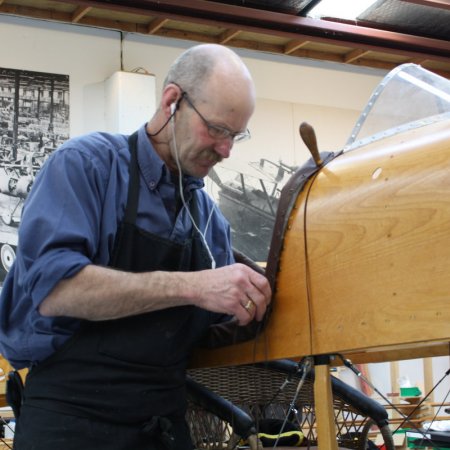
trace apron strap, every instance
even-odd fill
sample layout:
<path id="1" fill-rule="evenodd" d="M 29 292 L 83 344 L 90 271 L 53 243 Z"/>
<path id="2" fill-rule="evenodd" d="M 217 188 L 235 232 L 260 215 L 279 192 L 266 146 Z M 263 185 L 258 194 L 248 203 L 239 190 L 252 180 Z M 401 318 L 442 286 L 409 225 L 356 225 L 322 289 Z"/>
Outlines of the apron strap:
<path id="1" fill-rule="evenodd" d="M 8 377 L 6 384 L 6 400 L 9 405 L 12 409 L 15 418 L 18 419 L 20 415 L 20 410 L 22 405 L 23 399 L 23 391 L 24 387 L 22 379 L 18 371 L 14 370 L 14 371 L 9 372 Z"/>
<path id="2" fill-rule="evenodd" d="M 140 181 L 139 172 L 139 168 L 137 154 L 138 130 L 128 137 L 128 142 L 130 154 L 131 155 L 129 169 L 129 180 L 127 202 L 124 218 L 124 222 L 128 223 L 135 224 L 137 215 L 139 194 L 139 179 Z M 197 191 L 192 191 L 192 198 L 189 206 L 190 212 L 195 222 L 198 223 L 199 219 L 199 212 L 197 202 Z M 193 235 L 196 231 L 193 227 Z"/>
<path id="3" fill-rule="evenodd" d="M 139 183 L 140 179 L 139 174 L 139 168 L 137 158 L 137 152 L 138 130 L 128 137 L 128 142 L 130 153 L 129 178 L 128 193 L 126 210 L 125 211 L 124 222 L 135 224 L 137 215 L 139 192 Z"/>

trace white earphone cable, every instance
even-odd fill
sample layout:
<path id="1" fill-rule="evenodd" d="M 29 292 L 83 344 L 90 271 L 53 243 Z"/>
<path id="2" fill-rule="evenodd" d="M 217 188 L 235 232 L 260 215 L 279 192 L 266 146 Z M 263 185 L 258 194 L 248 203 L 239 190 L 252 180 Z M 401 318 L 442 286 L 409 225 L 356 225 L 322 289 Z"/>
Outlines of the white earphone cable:
<path id="1" fill-rule="evenodd" d="M 179 159 L 178 150 L 175 133 L 175 126 L 174 111 L 171 118 L 173 144 L 174 142 L 175 157 L 179 176 L 178 176 L 180 196 L 184 207 L 189 215 L 191 221 L 194 228 L 199 234 L 206 250 L 211 260 L 211 268 L 214 269 L 216 268 L 216 262 L 213 256 L 206 239 L 206 233 L 211 221 L 212 216 L 215 208 L 215 204 L 211 210 L 205 228 L 204 232 L 201 232 L 192 215 L 189 208 L 186 203 L 184 196 L 182 181 L 183 175 L 180 164 Z"/>

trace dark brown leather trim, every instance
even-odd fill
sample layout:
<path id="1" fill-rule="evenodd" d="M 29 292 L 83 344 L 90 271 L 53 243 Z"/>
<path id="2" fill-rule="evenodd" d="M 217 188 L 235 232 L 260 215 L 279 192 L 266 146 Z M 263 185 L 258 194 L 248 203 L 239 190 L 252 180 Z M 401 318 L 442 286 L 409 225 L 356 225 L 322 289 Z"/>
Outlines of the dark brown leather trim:
<path id="1" fill-rule="evenodd" d="M 319 168 L 311 158 L 294 173 L 281 191 L 280 200 L 278 206 L 272 237 L 265 274 L 269 281 L 274 294 L 276 287 L 276 279 L 279 267 L 279 262 L 288 221 L 295 203 L 306 182 L 327 163 L 336 157 L 334 153 L 324 152 L 320 154 L 323 162 Z"/>
<path id="2" fill-rule="evenodd" d="M 323 163 L 319 168 L 311 158 L 294 173 L 282 190 L 276 216 L 269 253 L 267 266 L 265 271 L 251 259 L 234 249 L 233 252 L 236 261 L 247 265 L 258 272 L 264 274 L 268 279 L 274 296 L 276 287 L 276 279 L 279 268 L 279 262 L 288 221 L 297 197 L 302 190 L 306 182 L 319 170 L 326 164 L 337 156 L 333 153 L 328 152 L 320 153 Z M 260 322 L 253 321 L 246 326 L 239 326 L 235 319 L 219 324 L 213 325 L 209 328 L 207 337 L 201 343 L 201 347 L 208 348 L 213 348 L 240 343 L 254 338 L 262 332 L 270 316 L 272 308 L 272 303 L 267 310 L 264 319 Z"/>
<path id="3" fill-rule="evenodd" d="M 233 252 L 234 258 L 237 263 L 241 263 L 246 265 L 253 269 L 255 271 L 265 276 L 265 272 L 264 268 L 257 264 L 256 262 L 251 259 L 246 255 L 236 249 L 233 248 Z"/>

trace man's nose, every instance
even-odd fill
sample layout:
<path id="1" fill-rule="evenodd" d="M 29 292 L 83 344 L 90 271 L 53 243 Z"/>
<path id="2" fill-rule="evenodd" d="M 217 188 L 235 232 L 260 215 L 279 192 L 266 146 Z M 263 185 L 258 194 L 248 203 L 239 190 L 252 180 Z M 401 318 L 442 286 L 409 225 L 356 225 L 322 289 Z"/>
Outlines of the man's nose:
<path id="1" fill-rule="evenodd" d="M 225 159 L 229 157 L 234 143 L 233 139 L 230 137 L 224 139 L 218 140 L 214 148 L 217 154 L 218 153 L 219 154 L 221 158 Z"/>

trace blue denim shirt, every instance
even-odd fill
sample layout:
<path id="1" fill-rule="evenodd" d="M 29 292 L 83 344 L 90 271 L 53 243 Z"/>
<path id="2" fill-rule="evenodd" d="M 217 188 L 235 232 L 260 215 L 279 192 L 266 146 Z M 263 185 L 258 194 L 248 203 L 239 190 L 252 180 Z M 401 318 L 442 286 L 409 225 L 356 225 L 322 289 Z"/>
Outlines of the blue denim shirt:
<path id="1" fill-rule="evenodd" d="M 15 261 L 5 280 L 0 297 L 0 352 L 17 368 L 25 367 L 43 360 L 63 344 L 79 328 L 80 320 L 68 317 L 43 317 L 37 308 L 59 281 L 73 276 L 88 264 L 107 265 L 112 253 L 116 231 L 124 215 L 128 189 L 128 165 L 130 157 L 127 136 L 102 133 L 93 133 L 88 135 L 71 139 L 61 146 L 46 162 L 37 176 L 25 204 L 19 230 L 19 243 Z M 143 125 L 138 132 L 138 161 L 141 175 L 137 225 L 145 230 L 181 243 L 190 236 L 193 226 L 185 207 L 176 215 L 176 187 L 171 180 L 170 173 L 151 145 Z M 212 200 L 203 189 L 203 180 L 185 176 L 183 181 L 185 198 L 188 203 L 195 190 L 199 210 L 198 227 L 203 233 L 212 209 L 212 215 L 205 236 L 218 268 L 233 262 L 229 225 Z"/>

